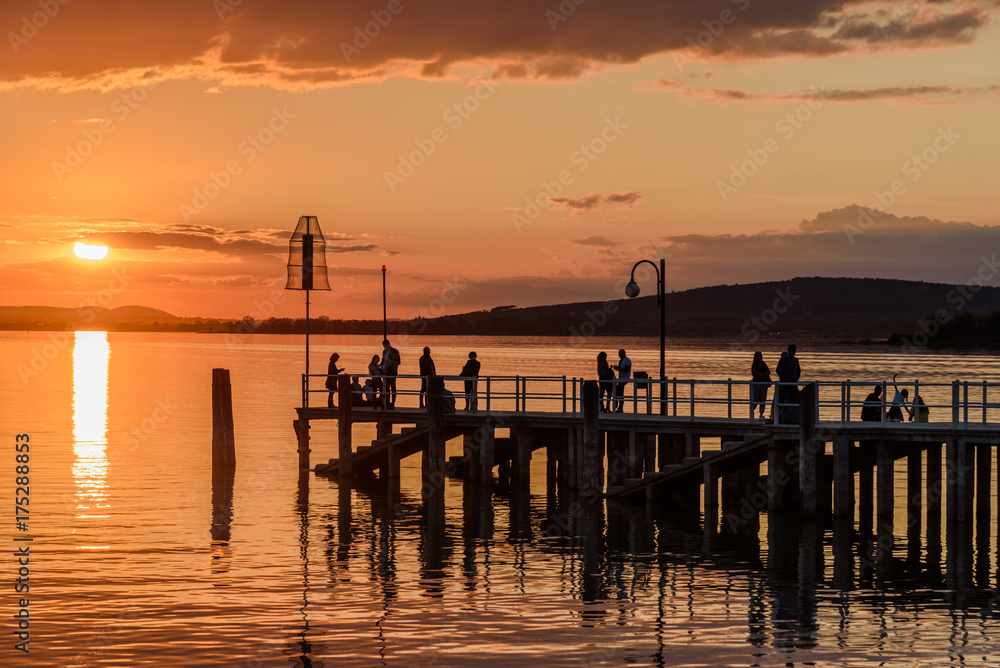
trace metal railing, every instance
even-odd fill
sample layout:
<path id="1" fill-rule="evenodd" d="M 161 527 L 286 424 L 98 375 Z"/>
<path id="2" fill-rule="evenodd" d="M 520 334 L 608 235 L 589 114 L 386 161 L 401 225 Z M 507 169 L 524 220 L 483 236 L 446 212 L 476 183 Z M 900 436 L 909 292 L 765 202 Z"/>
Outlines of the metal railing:
<path id="1" fill-rule="evenodd" d="M 766 386 L 764 423 L 791 424 L 798 422 L 798 390 L 807 383 L 758 382 L 747 380 L 643 379 L 599 381 L 602 409 L 635 417 L 661 415 L 675 419 L 724 418 L 759 422 L 760 402 L 755 402 L 752 394 L 754 385 Z M 443 376 L 447 395 L 454 398 L 457 410 L 464 410 L 465 401 L 483 411 L 577 413 L 581 411 L 583 378 L 563 376 L 481 376 L 475 379 L 458 376 Z M 903 421 L 967 424 L 1000 424 L 1000 382 L 957 381 L 926 383 L 914 381 L 904 386 L 911 391 L 898 412 Z M 882 389 L 877 402 L 869 400 L 867 404 L 880 422 L 891 421 L 895 387 L 891 382 L 845 381 L 814 381 L 817 387 L 815 409 L 818 420 L 832 422 L 859 422 L 867 398 L 876 386 Z M 397 375 L 397 407 L 417 408 L 422 378 L 417 375 Z M 309 407 L 311 395 L 327 395 L 325 374 L 302 375 L 302 405 Z M 472 392 L 466 394 L 466 380 L 475 380 Z M 371 376 L 352 373 L 362 383 Z M 916 396 L 923 402 L 914 406 Z M 897 383 L 901 391 L 905 384 Z"/>

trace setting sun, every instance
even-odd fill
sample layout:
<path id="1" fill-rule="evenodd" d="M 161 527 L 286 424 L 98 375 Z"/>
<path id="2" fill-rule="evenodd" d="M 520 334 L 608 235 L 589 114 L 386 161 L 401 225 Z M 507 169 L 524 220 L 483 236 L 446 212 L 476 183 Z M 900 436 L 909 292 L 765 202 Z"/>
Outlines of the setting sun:
<path id="1" fill-rule="evenodd" d="M 90 245 L 79 242 L 74 243 L 74 253 L 78 258 L 90 260 L 100 260 L 105 258 L 109 250 L 107 246 L 94 245 Z"/>

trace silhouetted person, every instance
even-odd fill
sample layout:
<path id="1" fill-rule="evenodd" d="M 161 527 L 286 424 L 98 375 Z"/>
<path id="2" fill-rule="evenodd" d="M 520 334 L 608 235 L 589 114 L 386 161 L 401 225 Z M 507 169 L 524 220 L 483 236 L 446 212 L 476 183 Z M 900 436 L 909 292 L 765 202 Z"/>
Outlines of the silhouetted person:
<path id="1" fill-rule="evenodd" d="M 917 422 L 922 422 L 924 423 L 929 422 L 929 409 L 924 402 L 919 394 L 915 396 L 913 404 L 914 408 L 911 414 L 911 420 L 914 419 L 914 414 Z"/>
<path id="2" fill-rule="evenodd" d="M 625 389 L 631 377 L 631 371 L 632 365 L 631 360 L 627 357 L 624 349 L 618 350 L 619 362 L 615 365 L 611 365 L 611 369 L 618 371 L 618 379 L 615 385 L 614 391 L 615 401 L 615 413 L 623 413 Z"/>
<path id="3" fill-rule="evenodd" d="M 419 401 L 419 407 L 423 408 L 425 404 L 425 400 L 427 387 L 428 377 L 436 375 L 435 365 L 433 360 L 430 355 L 430 351 L 429 347 L 423 347 L 423 354 L 419 359 L 419 374 L 421 378 Z"/>
<path id="4" fill-rule="evenodd" d="M 896 374 L 893 375 L 893 384 L 895 392 L 892 402 L 892 404 L 887 413 L 887 421 L 903 422 L 902 410 L 905 408 L 912 421 L 913 414 L 906 405 L 906 401 L 908 397 L 908 390 L 904 389 L 900 390 L 895 382 L 896 378 Z"/>
<path id="5" fill-rule="evenodd" d="M 397 393 L 396 390 L 396 379 L 400 362 L 400 356 L 399 351 L 391 346 L 389 340 L 386 339 L 382 341 L 383 347 L 383 353 L 380 367 L 383 378 L 383 385 L 382 396 L 384 408 L 394 408 Z"/>
<path id="6" fill-rule="evenodd" d="M 784 424 L 798 424 L 798 401 L 799 391 L 797 385 L 801 372 L 799 362 L 795 355 L 798 347 L 792 344 L 787 347 L 787 352 L 783 352 L 776 367 L 777 372 L 780 383 L 790 383 L 790 385 L 779 386 L 778 396 L 780 421 Z"/>
<path id="7" fill-rule="evenodd" d="M 601 405 L 601 412 L 610 413 L 612 409 L 612 402 L 615 376 L 607 360 L 607 353 L 603 351 L 597 355 L 597 370 L 600 390 L 599 394 Z"/>
<path id="8" fill-rule="evenodd" d="M 375 354 L 368 366 L 368 373 L 371 378 L 372 386 L 374 393 L 373 407 L 381 404 L 382 382 L 380 360 L 379 356 Z"/>
<path id="9" fill-rule="evenodd" d="M 367 406 L 376 407 L 378 399 L 374 381 L 372 378 L 367 378 L 362 389 L 363 401 L 363 405 Z"/>
<path id="10" fill-rule="evenodd" d="M 345 370 L 336 366 L 336 363 L 339 359 L 339 353 L 333 352 L 330 357 L 328 366 L 327 377 L 325 385 L 329 391 L 328 396 L 328 408 L 334 408 L 334 396 L 337 390 L 337 385 L 339 374 Z"/>
<path id="11" fill-rule="evenodd" d="M 756 351 L 754 354 L 751 367 L 751 417 L 755 408 L 759 407 L 759 416 L 762 421 L 764 418 L 764 412 L 771 380 L 769 367 L 764 360 L 760 351 Z"/>
<path id="12" fill-rule="evenodd" d="M 469 410 L 476 411 L 478 407 L 477 392 L 477 381 L 481 365 L 475 352 L 470 352 L 468 358 L 459 375 L 464 378 L 465 400 L 465 410 Z"/>
<path id="13" fill-rule="evenodd" d="M 362 387 L 359 382 L 358 376 L 351 376 L 351 405 L 355 407 L 360 407 L 365 405 L 365 401 Z"/>
<path id="14" fill-rule="evenodd" d="M 865 399 L 861 412 L 861 420 L 866 421 L 881 422 L 882 408 L 882 385 L 875 385 L 871 393 L 869 393 Z"/>

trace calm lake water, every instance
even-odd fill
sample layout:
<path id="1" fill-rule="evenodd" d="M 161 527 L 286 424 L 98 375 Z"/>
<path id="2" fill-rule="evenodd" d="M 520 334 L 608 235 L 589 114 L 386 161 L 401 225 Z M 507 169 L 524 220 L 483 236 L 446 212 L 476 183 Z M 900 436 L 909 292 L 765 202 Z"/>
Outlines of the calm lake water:
<path id="1" fill-rule="evenodd" d="M 846 581 L 834 577 L 830 530 L 816 537 L 817 555 L 803 550 L 793 527 L 769 527 L 765 515 L 758 537 L 711 537 L 672 522 L 668 514 L 610 502 L 599 517 L 580 520 L 562 500 L 546 495 L 544 452 L 536 452 L 527 507 L 504 491 L 464 496 L 461 481 L 447 481 L 443 522 L 427 522 L 421 506 L 419 456 L 404 461 L 401 504 L 393 508 L 380 493 L 339 488 L 337 482 L 298 474 L 293 422 L 304 358 L 301 337 L 251 336 L 232 341 L 216 334 L 0 333 L 0 433 L 7 443 L 2 486 L 9 502 L 15 494 L 15 436 L 30 433 L 30 512 L 27 531 L 17 531 L 13 507 L 6 522 L 0 605 L 0 665 L 5 666 L 781 666 L 886 666 L 1000 665 L 1000 607 L 997 540 L 978 541 L 970 578 L 946 575 L 947 557 L 898 525 L 896 540 L 907 560 L 889 575 L 858 566 Z M 594 376 L 596 351 L 627 347 L 636 368 L 656 372 L 658 349 L 655 339 L 565 341 L 560 339 L 428 337 L 402 344 L 403 373 L 415 373 L 421 346 L 431 346 L 439 373 L 457 374 L 470 348 L 477 351 L 485 375 Z M 897 372 L 908 381 L 1000 380 L 1000 357 L 986 353 L 897 352 L 882 346 L 848 346 L 799 340 L 804 380 L 886 380 Z M 681 378 L 746 378 L 753 348 L 735 352 L 726 342 L 678 341 L 668 343 L 668 373 Z M 232 481 L 213 480 L 211 465 L 211 368 L 228 367 L 232 374 L 238 464 Z M 379 336 L 312 338 L 312 370 L 322 374 L 330 352 L 337 350 L 349 372 L 362 372 L 379 346 Z M 313 464 L 337 455 L 335 421 L 312 427 Z M 30 596 L 30 655 L 14 650 L 18 598 Z M 18 566 L 13 551 L 30 544 L 30 594 L 14 593 Z M 905 463 L 897 463 L 898 512 L 905 518 Z M 784 341 L 759 345 L 773 370 Z M 356 445 L 374 437 L 370 427 L 355 428 Z"/>

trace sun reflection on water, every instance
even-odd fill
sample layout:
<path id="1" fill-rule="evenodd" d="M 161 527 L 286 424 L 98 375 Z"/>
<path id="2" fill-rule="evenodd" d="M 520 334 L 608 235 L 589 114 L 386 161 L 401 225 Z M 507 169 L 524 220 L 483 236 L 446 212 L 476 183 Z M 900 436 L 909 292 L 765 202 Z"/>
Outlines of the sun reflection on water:
<path id="1" fill-rule="evenodd" d="M 73 428 L 75 461 L 72 469 L 75 486 L 76 515 L 78 519 L 107 518 L 108 486 L 106 480 L 109 465 L 107 453 L 108 395 L 108 373 L 110 350 L 107 332 L 76 331 L 74 337 L 73 360 Z"/>

